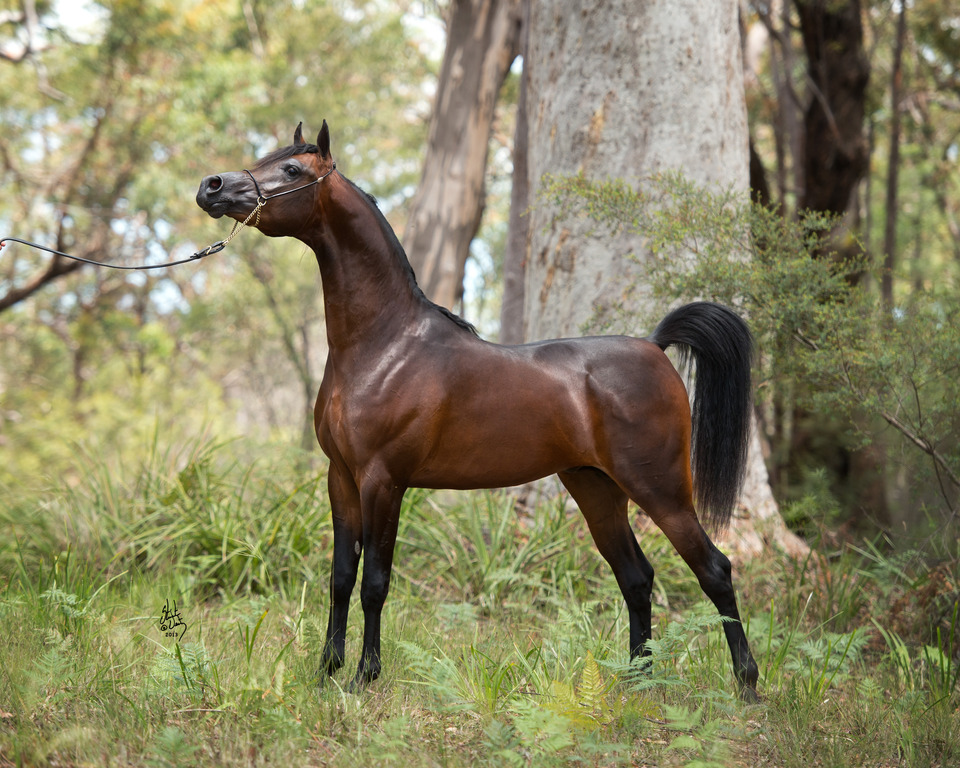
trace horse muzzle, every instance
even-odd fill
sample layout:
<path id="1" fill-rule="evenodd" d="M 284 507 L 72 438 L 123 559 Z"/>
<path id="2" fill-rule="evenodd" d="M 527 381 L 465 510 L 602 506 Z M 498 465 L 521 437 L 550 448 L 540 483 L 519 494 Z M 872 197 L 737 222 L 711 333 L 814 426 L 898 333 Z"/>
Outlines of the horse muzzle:
<path id="1" fill-rule="evenodd" d="M 247 175 L 241 172 L 230 172 L 205 177 L 201 182 L 196 197 L 197 205 L 215 219 L 225 215 L 233 217 L 245 217 L 256 205 L 258 196 Z"/>

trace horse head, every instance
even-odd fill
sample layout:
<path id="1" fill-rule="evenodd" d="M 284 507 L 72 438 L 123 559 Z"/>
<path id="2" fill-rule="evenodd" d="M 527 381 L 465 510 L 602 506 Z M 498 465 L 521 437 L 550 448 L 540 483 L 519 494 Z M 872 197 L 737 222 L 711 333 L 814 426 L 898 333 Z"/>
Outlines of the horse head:
<path id="1" fill-rule="evenodd" d="M 324 119 L 316 144 L 309 144 L 303 140 L 302 123 L 295 130 L 293 144 L 274 151 L 263 158 L 250 170 L 226 172 L 205 177 L 201 183 L 196 196 L 197 204 L 213 218 L 226 216 L 242 222 L 251 219 L 248 223 L 267 235 L 278 237 L 298 234 L 313 217 L 316 198 L 315 187 L 337 167 L 330 154 L 330 139 L 328 125 Z"/>

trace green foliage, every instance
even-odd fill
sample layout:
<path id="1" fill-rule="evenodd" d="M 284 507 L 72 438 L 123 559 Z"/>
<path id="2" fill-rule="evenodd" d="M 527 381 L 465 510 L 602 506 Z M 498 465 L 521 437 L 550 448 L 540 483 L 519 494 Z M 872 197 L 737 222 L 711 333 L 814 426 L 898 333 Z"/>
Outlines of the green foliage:
<path id="1" fill-rule="evenodd" d="M 849 675 L 853 663 L 859 660 L 860 653 L 867 639 L 866 633 L 854 631 L 846 634 L 825 632 L 815 639 L 802 641 L 796 649 L 796 657 L 788 660 L 786 666 L 787 670 L 797 673 L 792 679 L 792 684 L 798 689 L 797 694 L 811 701 L 823 696 L 826 691 L 833 686 L 840 674 Z"/>
<path id="2" fill-rule="evenodd" d="M 67 602 L 60 592 L 73 592 L 88 600 L 91 583 L 105 574 L 109 577 L 130 568 L 153 569 L 157 563 L 172 560 L 183 563 L 183 583 L 208 591 L 247 589 L 299 594 L 303 583 L 317 578 L 316 547 L 330 536 L 324 476 L 291 481 L 290 472 L 298 465 L 290 451 L 276 450 L 274 465 L 252 463 L 242 474 L 235 473 L 235 457 L 227 459 L 224 445 L 200 444 L 189 451 L 164 453 L 154 448 L 143 465 L 135 468 L 107 456 L 89 457 L 83 466 L 84 480 L 58 492 L 48 488 L 49 502 L 39 506 L 28 497 L 0 509 L 0 523 L 8 533 L 0 550 L 0 575 L 39 585 L 62 610 L 80 611 L 79 604 Z M 81 547 L 87 554 L 79 573 L 73 551 Z M 239 443 L 227 444 L 239 450 Z"/>
<path id="3" fill-rule="evenodd" d="M 154 757 L 149 760 L 147 764 L 166 768 L 175 768 L 190 763 L 199 749 L 199 745 L 193 744 L 187 735 L 180 728 L 171 725 L 164 728 L 157 734 L 153 744 Z"/>
<path id="4" fill-rule="evenodd" d="M 413 490 L 408 496 L 401 517 L 398 543 L 416 555 L 429 558 L 445 583 L 466 599 L 475 601 L 485 612 L 512 600 L 512 594 L 542 588 L 547 596 L 560 590 L 581 597 L 598 581 L 597 570 L 606 567 L 583 537 L 581 524 L 558 507 L 539 506 L 528 521 L 517 517 L 515 498 L 509 494 L 490 494 L 471 497 L 464 506 L 451 511 L 442 509 L 431 499 Z M 521 542 L 517 548 L 509 545 L 515 541 Z"/>

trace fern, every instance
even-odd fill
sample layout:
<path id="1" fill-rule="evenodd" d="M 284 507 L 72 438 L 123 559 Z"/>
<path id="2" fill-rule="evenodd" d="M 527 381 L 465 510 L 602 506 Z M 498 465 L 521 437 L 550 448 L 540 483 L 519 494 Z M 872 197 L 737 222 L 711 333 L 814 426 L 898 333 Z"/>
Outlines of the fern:
<path id="1" fill-rule="evenodd" d="M 56 606 L 65 617 L 72 619 L 80 618 L 86 615 L 87 611 L 85 607 L 83 608 L 78 607 L 79 602 L 79 597 L 75 594 L 65 592 L 54 585 L 41 594 L 41 598 L 53 606 Z"/>
<path id="2" fill-rule="evenodd" d="M 606 707 L 605 697 L 607 686 L 602 678 L 599 667 L 592 653 L 588 650 L 580 683 L 577 689 L 580 704 L 588 709 L 592 714 L 596 715 Z"/>
<path id="3" fill-rule="evenodd" d="M 604 679 L 599 666 L 592 653 L 588 651 L 579 682 L 576 686 L 560 680 L 551 681 L 547 707 L 552 711 L 568 719 L 571 725 L 582 730 L 591 730 L 610 723 L 618 719 L 621 712 L 621 705 L 618 697 L 611 702 L 609 695 L 610 685 Z"/>
<path id="4" fill-rule="evenodd" d="M 211 677 L 215 677 L 215 664 L 210 658 L 204 646 L 198 643 L 175 644 L 172 649 L 162 648 L 155 659 L 151 676 L 156 684 L 173 683 L 184 688 L 190 693 L 201 694 L 210 684 Z"/>
<path id="5" fill-rule="evenodd" d="M 659 687 L 677 687 L 692 686 L 681 673 L 691 655 L 691 641 L 721 627 L 726 619 L 714 612 L 701 608 L 687 614 L 682 622 L 669 622 L 659 637 L 648 641 L 646 647 L 648 654 L 641 659 L 633 659 L 628 666 L 612 664 L 607 665 L 616 669 L 630 690 L 635 693 Z"/>
<path id="6" fill-rule="evenodd" d="M 184 732 L 175 726 L 167 726 L 160 731 L 155 738 L 153 748 L 154 758 L 148 762 L 152 765 L 170 767 L 187 765 L 191 763 L 200 746 L 190 744 Z"/>
<path id="7" fill-rule="evenodd" d="M 65 638 L 55 630 L 51 629 L 46 632 L 44 644 L 46 648 L 35 661 L 35 676 L 38 682 L 45 685 L 56 685 L 63 681 L 69 680 L 74 666 L 71 656 L 73 643 L 70 638 Z"/>
<path id="8" fill-rule="evenodd" d="M 868 634 L 858 629 L 850 633 L 839 633 L 825 632 L 818 638 L 808 638 L 798 646 L 798 654 L 786 662 L 786 668 L 798 673 L 797 681 L 806 694 L 812 699 L 819 697 L 836 682 L 845 680 L 853 664 L 857 662 L 868 639 Z"/>

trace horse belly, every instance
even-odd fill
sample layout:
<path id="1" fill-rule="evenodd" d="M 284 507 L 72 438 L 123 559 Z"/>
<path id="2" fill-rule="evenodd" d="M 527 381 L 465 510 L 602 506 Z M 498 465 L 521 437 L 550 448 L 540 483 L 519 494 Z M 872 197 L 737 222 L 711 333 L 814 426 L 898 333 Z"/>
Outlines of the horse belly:
<path id="1" fill-rule="evenodd" d="M 480 412 L 473 412 L 468 407 L 449 415 L 435 433 L 428 452 L 415 470 L 409 484 L 414 487 L 466 489 L 502 487 L 524 484 L 569 468 L 592 463 L 593 456 L 586 431 L 572 419 L 569 410 L 549 407 L 548 402 L 541 401 L 537 403 L 527 403 L 519 407 L 506 404 Z"/>

